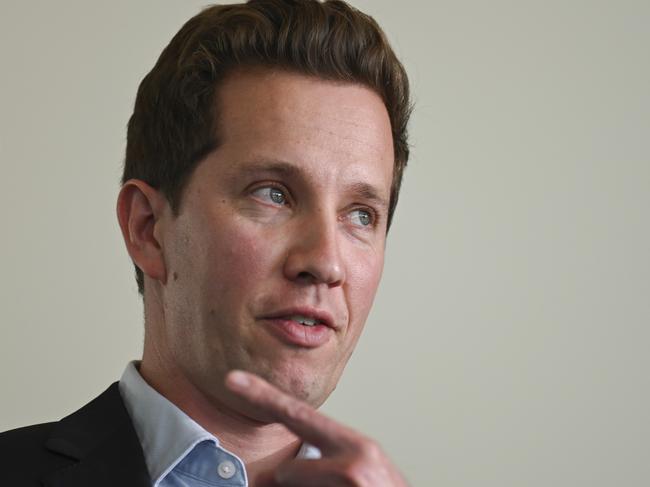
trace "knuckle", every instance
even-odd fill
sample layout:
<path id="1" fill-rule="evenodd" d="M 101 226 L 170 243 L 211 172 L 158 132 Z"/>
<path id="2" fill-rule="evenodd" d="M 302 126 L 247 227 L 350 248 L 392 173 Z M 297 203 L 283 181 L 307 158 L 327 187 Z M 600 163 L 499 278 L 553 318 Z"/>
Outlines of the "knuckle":
<path id="1" fill-rule="evenodd" d="M 362 457 L 371 460 L 376 460 L 382 458 L 383 452 L 379 444 L 373 440 L 365 438 L 361 440 L 359 446 L 359 450 Z"/>
<path id="2" fill-rule="evenodd" d="M 365 437 L 358 440 L 356 454 L 349 457 L 340 465 L 340 481 L 344 486 L 363 487 L 375 487 L 378 485 L 377 480 L 378 473 L 384 469 L 384 454 L 379 444 L 373 440 Z"/>
<path id="3" fill-rule="evenodd" d="M 300 422 L 306 421 L 309 417 L 309 413 L 308 406 L 298 401 L 287 401 L 284 407 L 284 411 L 287 417 Z"/>
<path id="4" fill-rule="evenodd" d="M 368 480 L 368 470 L 369 466 L 363 461 L 360 459 L 354 459 L 342 466 L 340 473 L 340 480 L 343 485 L 351 487 L 370 487 Z"/>

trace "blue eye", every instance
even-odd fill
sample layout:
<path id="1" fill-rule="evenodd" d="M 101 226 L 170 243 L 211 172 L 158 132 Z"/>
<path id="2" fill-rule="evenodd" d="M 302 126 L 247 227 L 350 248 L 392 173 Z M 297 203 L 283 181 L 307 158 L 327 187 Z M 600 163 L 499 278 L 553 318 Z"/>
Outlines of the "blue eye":
<path id="1" fill-rule="evenodd" d="M 277 205 L 281 205 L 283 206 L 287 204 L 287 198 L 283 190 L 276 187 L 269 186 L 256 189 L 253 194 L 263 200 L 269 201 Z"/>
<path id="2" fill-rule="evenodd" d="M 369 211 L 361 209 L 356 209 L 351 212 L 350 218 L 353 224 L 358 226 L 365 227 L 372 226 L 374 222 L 373 214 Z"/>

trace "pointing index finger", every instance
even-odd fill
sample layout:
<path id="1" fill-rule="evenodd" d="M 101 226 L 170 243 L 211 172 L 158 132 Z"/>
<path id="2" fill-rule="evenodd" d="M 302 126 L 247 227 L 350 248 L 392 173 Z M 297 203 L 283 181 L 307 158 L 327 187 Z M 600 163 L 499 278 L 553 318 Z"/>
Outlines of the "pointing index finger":
<path id="1" fill-rule="evenodd" d="M 226 386 L 233 392 L 265 417 L 283 424 L 290 430 L 307 442 L 319 448 L 326 455 L 345 449 L 353 443 L 358 434 L 345 426 L 320 413 L 306 403 L 285 393 L 258 376 L 254 374 L 238 370 L 233 370 L 226 377 Z"/>

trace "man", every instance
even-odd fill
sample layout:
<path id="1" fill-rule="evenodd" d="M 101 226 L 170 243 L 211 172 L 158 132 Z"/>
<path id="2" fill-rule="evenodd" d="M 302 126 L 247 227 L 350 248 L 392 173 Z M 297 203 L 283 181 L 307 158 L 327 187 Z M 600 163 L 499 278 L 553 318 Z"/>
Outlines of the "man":
<path id="1" fill-rule="evenodd" d="M 404 71 L 374 20 L 340 2 L 261 0 L 242 5 L 216 6 L 202 11 L 179 31 L 141 84 L 129 125 L 123 183 L 117 202 L 118 219 L 144 301 L 145 341 L 142 361 L 129 364 L 121 380 L 88 405 L 61 421 L 7 432 L 0 439 L 6 485 L 79 486 L 83 485 L 230 486 L 313 485 L 404 486 L 406 482 L 375 442 L 315 411 L 334 389 L 362 331 L 381 276 L 386 238 L 408 156 L 406 129 L 409 112 L 408 84 Z"/>

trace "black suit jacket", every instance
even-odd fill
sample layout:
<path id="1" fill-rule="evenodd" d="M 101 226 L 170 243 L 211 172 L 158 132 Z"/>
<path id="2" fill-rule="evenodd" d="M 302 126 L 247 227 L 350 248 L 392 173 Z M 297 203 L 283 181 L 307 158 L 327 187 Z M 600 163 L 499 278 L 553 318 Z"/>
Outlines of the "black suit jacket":
<path id="1" fill-rule="evenodd" d="M 115 382 L 103 393 L 81 409 L 57 422 L 35 425 L 0 433 L 0 487 L 6 487 L 92 487 L 150 487 L 151 483 L 139 440 Z"/>

